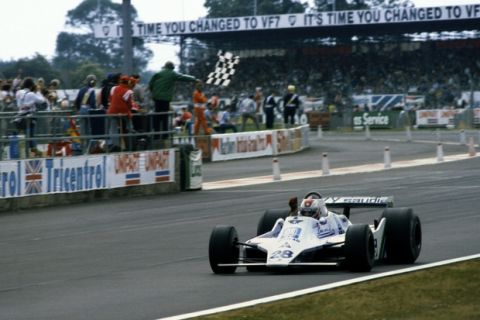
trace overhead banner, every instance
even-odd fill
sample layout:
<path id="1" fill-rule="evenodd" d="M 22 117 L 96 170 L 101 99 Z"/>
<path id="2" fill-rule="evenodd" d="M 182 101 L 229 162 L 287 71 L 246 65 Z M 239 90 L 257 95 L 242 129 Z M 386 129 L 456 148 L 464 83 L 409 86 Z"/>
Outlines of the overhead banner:
<path id="1" fill-rule="evenodd" d="M 314 13 L 235 17 L 202 19 L 187 21 L 159 22 L 146 23 L 142 22 L 136 22 L 132 24 L 133 37 L 164 36 L 176 36 L 241 31 L 268 30 L 295 28 L 326 27 L 401 23 L 452 20 L 475 19 L 480 18 L 480 4 L 465 5 L 433 7 L 392 8 L 386 9 L 322 12 Z M 115 38 L 122 37 L 122 25 L 114 24 L 93 24 L 95 38 Z"/>

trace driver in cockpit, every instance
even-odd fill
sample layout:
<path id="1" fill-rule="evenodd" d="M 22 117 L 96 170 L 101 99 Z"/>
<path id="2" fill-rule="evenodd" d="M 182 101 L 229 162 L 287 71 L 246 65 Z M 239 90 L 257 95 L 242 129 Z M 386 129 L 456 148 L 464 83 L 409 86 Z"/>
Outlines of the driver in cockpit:
<path id="1" fill-rule="evenodd" d="M 324 200 L 320 198 L 321 199 L 311 198 L 305 198 L 307 199 L 303 199 L 299 209 L 298 210 L 298 214 L 301 216 L 306 216 L 311 217 L 316 219 L 320 219 L 321 216 L 325 217 L 328 215 L 328 211 L 325 204 Z"/>

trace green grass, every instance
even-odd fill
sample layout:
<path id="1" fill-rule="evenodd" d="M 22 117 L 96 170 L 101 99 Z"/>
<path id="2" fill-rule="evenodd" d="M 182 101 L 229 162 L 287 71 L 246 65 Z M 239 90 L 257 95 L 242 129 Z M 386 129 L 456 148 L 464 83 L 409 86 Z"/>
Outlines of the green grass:
<path id="1" fill-rule="evenodd" d="M 416 319 L 425 320 L 480 319 L 480 259 L 459 263 L 447 266 L 434 268 L 398 276 L 384 278 L 296 298 L 257 306 L 214 315 L 202 317 L 195 319 L 226 319 L 259 320 L 267 319 L 284 320 L 290 319 L 353 320 L 395 320 Z"/>

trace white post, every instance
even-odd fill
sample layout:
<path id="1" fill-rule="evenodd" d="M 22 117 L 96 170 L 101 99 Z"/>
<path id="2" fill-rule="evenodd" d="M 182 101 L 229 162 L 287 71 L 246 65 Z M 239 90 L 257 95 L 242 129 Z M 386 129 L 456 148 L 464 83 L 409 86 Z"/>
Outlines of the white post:
<path id="1" fill-rule="evenodd" d="M 443 146 L 441 142 L 440 141 L 437 145 L 437 162 L 443 162 L 444 160 Z"/>
<path id="2" fill-rule="evenodd" d="M 410 126 L 406 126 L 405 128 L 406 130 L 406 134 L 407 142 L 411 142 L 412 140 L 412 135 L 411 131 Z"/>
<path id="3" fill-rule="evenodd" d="M 466 145 L 466 134 L 464 129 L 463 128 L 460 132 L 460 144 L 462 145 Z"/>
<path id="4" fill-rule="evenodd" d="M 386 146 L 384 152 L 384 168 L 387 169 L 391 168 L 391 159 L 390 150 L 388 146 Z"/>
<path id="5" fill-rule="evenodd" d="M 322 174 L 324 175 L 328 175 L 330 174 L 330 170 L 329 165 L 328 155 L 327 153 L 323 153 L 322 156 Z"/>
<path id="6" fill-rule="evenodd" d="M 317 130 L 317 138 L 322 139 L 323 137 L 322 126 L 320 125 L 318 125 Z"/>
<path id="7" fill-rule="evenodd" d="M 371 140 L 371 135 L 369 125 L 366 125 L 365 128 L 365 136 L 366 140 Z"/>
<path id="8" fill-rule="evenodd" d="M 468 150 L 469 157 L 470 155 L 471 157 L 476 156 L 476 151 L 474 142 L 474 138 L 472 137 L 470 137 L 469 139 Z"/>
<path id="9" fill-rule="evenodd" d="M 280 168 L 279 165 L 278 158 L 274 157 L 272 162 L 273 172 L 273 180 L 281 180 Z"/>

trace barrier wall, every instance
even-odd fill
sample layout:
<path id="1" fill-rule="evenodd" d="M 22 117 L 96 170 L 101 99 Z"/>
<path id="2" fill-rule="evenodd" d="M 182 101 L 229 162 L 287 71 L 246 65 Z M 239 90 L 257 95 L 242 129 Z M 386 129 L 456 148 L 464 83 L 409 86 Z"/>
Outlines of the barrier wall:
<path id="1" fill-rule="evenodd" d="M 275 155 L 297 152 L 309 147 L 309 125 L 307 124 L 295 128 L 274 130 L 269 130 L 220 134 L 215 134 L 207 136 L 178 137 L 174 138 L 174 145 L 191 144 L 202 151 L 202 159 L 205 161 L 219 161 Z"/>
<path id="2" fill-rule="evenodd" d="M 29 159 L 0 162 L 0 211 L 22 209 L 52 205 L 77 203 L 100 198 L 105 199 L 116 196 L 131 195 L 144 195 L 173 192 L 179 191 L 178 154 L 176 149 L 161 150 L 125 153 L 58 158 Z"/>
<path id="3" fill-rule="evenodd" d="M 210 147 L 211 161 L 220 161 L 247 158 L 285 154 L 299 151 L 309 147 L 309 124 L 295 128 L 275 130 L 258 131 L 226 134 L 215 134 L 211 136 L 211 145 Z"/>

